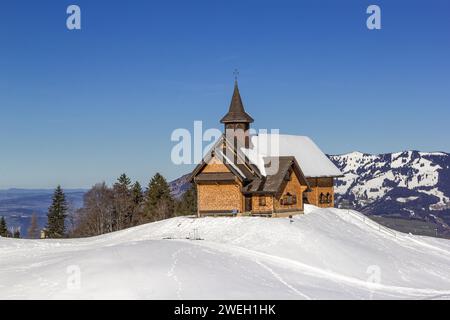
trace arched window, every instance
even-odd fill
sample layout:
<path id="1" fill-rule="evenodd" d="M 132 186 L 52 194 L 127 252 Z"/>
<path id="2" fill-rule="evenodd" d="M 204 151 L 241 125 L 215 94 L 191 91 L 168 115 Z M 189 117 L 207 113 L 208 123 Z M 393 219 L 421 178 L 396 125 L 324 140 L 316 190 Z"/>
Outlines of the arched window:
<path id="1" fill-rule="evenodd" d="M 332 203 L 332 195 L 329 193 L 327 193 L 326 199 L 328 204 Z"/>
<path id="2" fill-rule="evenodd" d="M 292 194 L 288 192 L 287 194 L 283 196 L 280 202 L 283 205 L 292 205 L 297 203 L 297 196 L 294 194 L 293 196 Z"/>
<path id="3" fill-rule="evenodd" d="M 323 204 L 324 202 L 325 204 L 326 199 L 324 193 L 321 193 L 319 199 L 319 203 Z"/>

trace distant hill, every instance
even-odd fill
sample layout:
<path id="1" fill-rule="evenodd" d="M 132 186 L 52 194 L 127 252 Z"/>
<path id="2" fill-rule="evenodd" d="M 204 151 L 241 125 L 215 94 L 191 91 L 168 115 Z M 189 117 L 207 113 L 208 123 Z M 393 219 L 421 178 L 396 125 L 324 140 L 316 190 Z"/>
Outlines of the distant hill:
<path id="1" fill-rule="evenodd" d="M 191 185 L 189 181 L 189 178 L 191 174 L 187 174 L 169 183 L 169 188 L 170 186 L 172 196 L 176 199 L 178 199 L 189 189 Z"/>
<path id="2" fill-rule="evenodd" d="M 0 190 L 0 216 L 4 216 L 9 227 L 20 227 L 22 235 L 26 235 L 26 229 L 27 231 L 31 219 L 31 215 L 35 212 L 38 217 L 38 221 L 40 228 L 44 227 L 47 221 L 46 216 L 49 205 L 50 206 L 53 193 L 53 190 L 49 189 L 9 189 L 5 190 Z M 68 189 L 63 191 L 65 191 L 69 205 L 73 209 L 77 209 L 81 207 L 86 190 L 82 189 Z"/>

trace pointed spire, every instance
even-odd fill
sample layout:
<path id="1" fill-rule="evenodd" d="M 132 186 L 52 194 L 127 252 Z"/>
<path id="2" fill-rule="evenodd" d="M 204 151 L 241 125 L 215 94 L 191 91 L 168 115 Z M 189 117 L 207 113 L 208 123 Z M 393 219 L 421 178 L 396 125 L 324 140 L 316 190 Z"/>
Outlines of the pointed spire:
<path id="1" fill-rule="evenodd" d="M 239 90 L 238 85 L 237 79 L 235 79 L 234 91 L 228 113 L 221 119 L 221 123 L 231 123 L 235 122 L 244 123 L 251 123 L 254 121 L 252 117 L 246 113 L 243 105 Z"/>

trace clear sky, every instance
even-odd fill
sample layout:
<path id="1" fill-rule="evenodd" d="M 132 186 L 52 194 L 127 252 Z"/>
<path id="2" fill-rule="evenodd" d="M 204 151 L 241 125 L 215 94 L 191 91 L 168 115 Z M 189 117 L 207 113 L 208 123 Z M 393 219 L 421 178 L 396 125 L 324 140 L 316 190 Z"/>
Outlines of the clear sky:
<path id="1" fill-rule="evenodd" d="M 335 154 L 353 151 L 380 153 L 412 149 L 450 152 L 450 0 L 413 1 L 375 1 L 355 0 L 338 1 L 190 0 L 170 1 L 4 0 L 0 7 L 0 187 L 50 188 L 61 183 L 65 188 L 88 187 L 101 180 L 110 183 L 123 171 L 145 184 L 157 170 L 171 180 L 190 170 L 190 166 L 175 166 L 170 162 L 171 134 L 175 128 L 192 129 L 194 120 L 203 120 L 205 128 L 221 128 L 219 120 L 227 111 L 233 88 L 233 69 L 240 69 L 239 85 L 246 109 L 255 120 L 255 128 L 279 128 L 282 133 L 308 135 L 327 153 Z M 82 30 L 70 31 L 66 27 L 66 8 L 70 3 L 81 6 Z M 380 5 L 382 12 L 382 29 L 370 31 L 366 26 L 366 8 L 371 4 Z"/>

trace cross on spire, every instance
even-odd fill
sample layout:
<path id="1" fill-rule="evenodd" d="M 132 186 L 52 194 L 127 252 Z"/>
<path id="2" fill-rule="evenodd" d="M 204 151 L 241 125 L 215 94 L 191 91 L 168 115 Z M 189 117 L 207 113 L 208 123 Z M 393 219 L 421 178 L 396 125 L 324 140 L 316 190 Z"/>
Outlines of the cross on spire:
<path id="1" fill-rule="evenodd" d="M 233 73 L 235 80 L 235 82 L 237 82 L 239 74 L 239 70 L 237 69 L 235 69 Z"/>
<path id="2" fill-rule="evenodd" d="M 234 73 L 235 77 L 235 82 L 233 94 L 228 113 L 221 119 L 221 123 L 252 123 L 254 120 L 245 111 L 240 94 L 237 81 L 237 77 L 239 73 L 236 68 Z"/>

